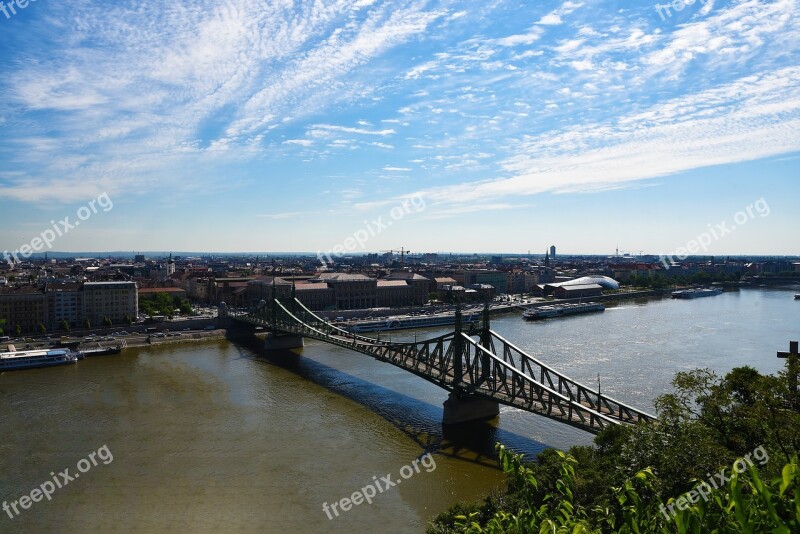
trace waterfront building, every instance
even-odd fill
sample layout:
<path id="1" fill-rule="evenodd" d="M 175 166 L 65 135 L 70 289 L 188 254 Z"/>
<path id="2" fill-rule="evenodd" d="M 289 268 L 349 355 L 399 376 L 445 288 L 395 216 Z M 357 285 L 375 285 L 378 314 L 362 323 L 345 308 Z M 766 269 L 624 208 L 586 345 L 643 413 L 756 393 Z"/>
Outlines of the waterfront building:
<path id="1" fill-rule="evenodd" d="M 555 289 L 554 294 L 555 297 L 560 299 L 579 298 L 588 298 L 600 296 L 602 295 L 603 287 L 598 284 L 578 284 L 574 285 L 561 285 Z"/>
<path id="2" fill-rule="evenodd" d="M 411 272 L 399 271 L 401 272 L 394 272 L 383 279 L 387 281 L 405 281 L 410 288 L 407 298 L 402 305 L 404 306 L 417 305 L 423 305 L 428 302 L 431 289 L 431 280 L 423 275 Z M 388 287 L 401 287 L 399 286 L 385 286 Z M 380 293 L 380 283 L 378 287 Z"/>
<path id="3" fill-rule="evenodd" d="M 335 304 L 335 297 L 334 290 L 325 283 L 319 282 L 306 282 L 296 283 L 296 298 L 308 308 L 314 311 L 320 311 L 333 308 Z"/>
<path id="4" fill-rule="evenodd" d="M 403 280 L 377 280 L 377 305 L 380 307 L 400 307 L 410 305 L 413 299 L 413 287 Z"/>
<path id="5" fill-rule="evenodd" d="M 503 294 L 508 293 L 508 280 L 507 273 L 496 270 L 466 270 L 463 272 L 464 278 L 463 285 L 467 287 L 477 284 L 485 284 L 492 285 L 495 289 L 497 294 Z"/>
<path id="6" fill-rule="evenodd" d="M 87 282 L 83 285 L 84 317 L 90 320 L 93 325 L 100 325 L 104 318 L 108 318 L 115 323 L 122 323 L 127 317 L 134 318 L 138 317 L 138 286 L 136 282 L 122 281 L 111 281 L 109 282 Z"/>
<path id="7" fill-rule="evenodd" d="M 251 280 L 246 283 L 245 298 L 247 308 L 254 308 L 262 301 L 267 302 L 271 302 L 273 293 L 273 284 L 276 296 L 280 299 L 288 299 L 291 295 L 291 283 L 280 277 L 267 276 L 264 276 Z M 214 303 L 219 305 L 219 302 Z"/>
<path id="8" fill-rule="evenodd" d="M 46 315 L 44 323 L 48 330 L 53 330 L 60 329 L 63 320 L 71 327 L 79 326 L 82 322 L 84 317 L 84 309 L 82 284 L 74 282 L 72 283 L 50 283 L 45 285 L 44 292 L 46 300 Z"/>
<path id="9" fill-rule="evenodd" d="M 18 325 L 23 332 L 33 332 L 40 323 L 44 323 L 45 317 L 46 301 L 44 291 L 40 288 L 32 286 L 23 286 L 9 287 L 0 287 L 0 319 L 6 319 L 6 330 L 13 333 Z"/>
<path id="10" fill-rule="evenodd" d="M 332 287 L 334 292 L 335 309 L 342 310 L 360 309 L 377 307 L 377 280 L 360 274 L 334 273 L 321 273 L 318 278 L 312 280 L 312 282 L 325 283 Z"/>

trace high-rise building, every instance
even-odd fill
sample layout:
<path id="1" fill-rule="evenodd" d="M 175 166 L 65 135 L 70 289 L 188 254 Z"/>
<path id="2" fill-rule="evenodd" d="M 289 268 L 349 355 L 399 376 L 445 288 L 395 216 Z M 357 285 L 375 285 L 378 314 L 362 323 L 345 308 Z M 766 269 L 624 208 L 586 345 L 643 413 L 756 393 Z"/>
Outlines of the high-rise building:
<path id="1" fill-rule="evenodd" d="M 550 248 L 550 256 L 553 261 L 556 257 L 556 246 L 554 245 L 553 244 Z"/>

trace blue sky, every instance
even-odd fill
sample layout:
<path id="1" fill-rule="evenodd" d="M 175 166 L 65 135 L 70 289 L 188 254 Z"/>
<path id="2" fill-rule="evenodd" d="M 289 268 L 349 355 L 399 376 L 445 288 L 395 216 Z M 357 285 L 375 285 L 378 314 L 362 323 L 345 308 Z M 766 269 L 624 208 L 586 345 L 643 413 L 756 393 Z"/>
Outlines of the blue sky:
<path id="1" fill-rule="evenodd" d="M 757 216 L 708 247 L 713 254 L 799 254 L 800 250 L 800 11 L 797 0 L 696 1 L 668 13 L 647 2 L 588 0 L 559 2 L 479 1 L 281 0 L 109 2 L 37 0 L 7 17 L 0 11 L 0 132 L 0 249 L 14 250 L 103 193 L 113 199 L 114 209 L 99 212 L 53 243 L 53 250 L 317 251 L 331 249 L 411 199 L 423 199 L 424 209 L 407 210 L 353 251 L 405 248 L 415 251 L 539 252 L 552 243 L 565 253 L 669 252 L 763 198 L 770 216 Z"/>

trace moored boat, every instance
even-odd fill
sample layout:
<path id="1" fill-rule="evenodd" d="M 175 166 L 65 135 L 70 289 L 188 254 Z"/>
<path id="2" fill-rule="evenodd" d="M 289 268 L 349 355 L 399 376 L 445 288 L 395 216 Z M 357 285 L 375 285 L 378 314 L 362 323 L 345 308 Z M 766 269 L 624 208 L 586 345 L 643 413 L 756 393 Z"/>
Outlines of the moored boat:
<path id="1" fill-rule="evenodd" d="M 76 363 L 81 357 L 80 353 L 67 349 L 44 349 L 42 350 L 36 350 L 16 351 L 0 353 L 0 371 L 16 370 L 55 366 Z"/>
<path id="2" fill-rule="evenodd" d="M 605 311 L 605 306 L 601 303 L 589 302 L 591 303 L 571 303 L 557 304 L 527 309 L 523 314 L 524 320 L 540 320 L 550 318 L 588 313 Z"/>
<path id="3" fill-rule="evenodd" d="M 358 320 L 340 323 L 341 327 L 350 332 L 357 333 L 362 333 L 386 331 L 449 326 L 455 324 L 455 314 L 450 313 L 425 316 L 418 316 L 394 317 L 378 320 Z M 471 314 L 462 314 L 462 324 L 467 325 L 474 324 L 480 320 L 480 313 L 473 313 Z"/>
<path id="4" fill-rule="evenodd" d="M 692 289 L 681 290 L 672 292 L 672 298 L 681 299 L 693 299 L 697 298 L 715 296 L 723 293 L 723 290 L 718 288 L 694 288 Z"/>

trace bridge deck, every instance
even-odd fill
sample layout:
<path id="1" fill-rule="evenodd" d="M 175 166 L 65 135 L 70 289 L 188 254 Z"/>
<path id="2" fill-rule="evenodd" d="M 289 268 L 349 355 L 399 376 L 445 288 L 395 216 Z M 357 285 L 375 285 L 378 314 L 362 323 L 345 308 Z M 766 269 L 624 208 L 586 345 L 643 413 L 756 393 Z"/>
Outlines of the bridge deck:
<path id="1" fill-rule="evenodd" d="M 325 321 L 309 310 L 296 299 L 285 304 L 276 299 L 273 303 L 245 316 L 235 317 L 241 321 L 269 328 L 274 332 L 304 336 L 359 352 L 407 370 L 451 392 L 488 398 L 502 404 L 547 417 L 595 433 L 612 424 L 635 424 L 654 420 L 653 416 L 619 402 L 564 376 L 526 353 L 486 327 L 477 339 L 459 331 L 430 339 L 411 343 L 381 341 L 348 332 Z"/>

